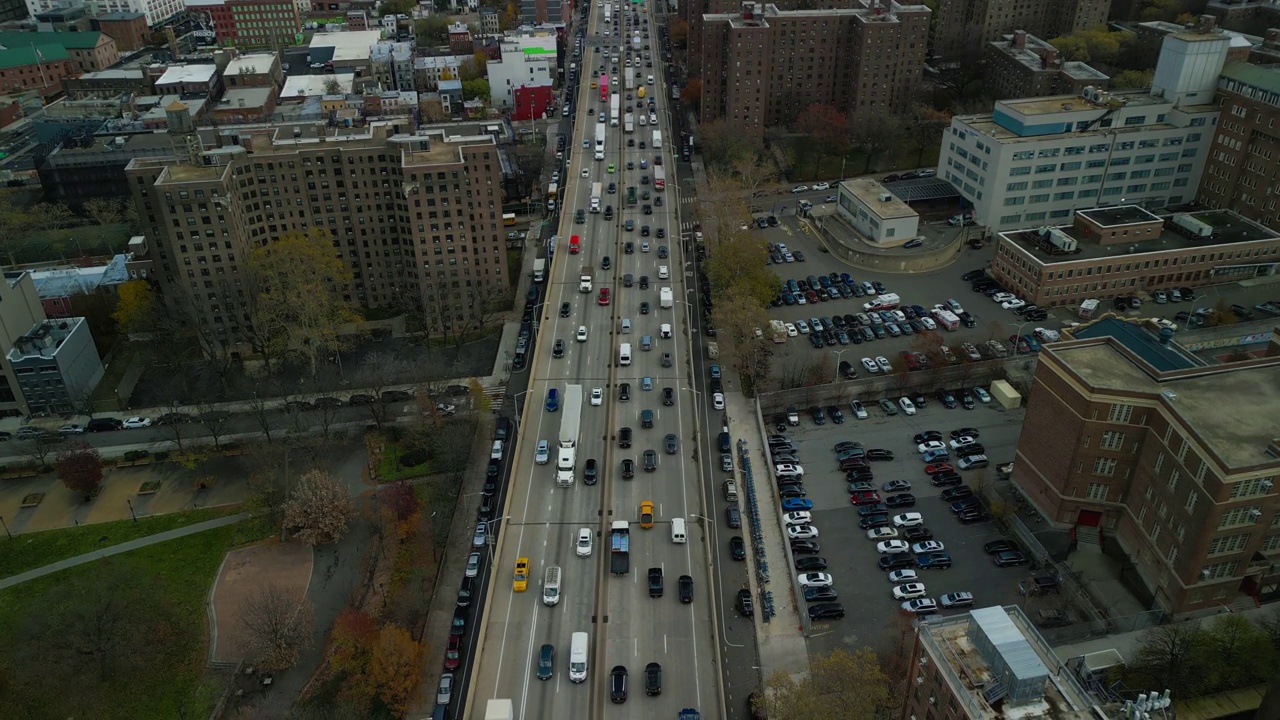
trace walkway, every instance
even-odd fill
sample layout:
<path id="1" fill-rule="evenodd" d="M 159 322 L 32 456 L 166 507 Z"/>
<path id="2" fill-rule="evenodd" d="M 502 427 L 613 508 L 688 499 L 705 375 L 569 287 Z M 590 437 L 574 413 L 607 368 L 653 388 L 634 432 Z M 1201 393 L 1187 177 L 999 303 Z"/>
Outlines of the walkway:
<path id="1" fill-rule="evenodd" d="M 104 558 L 178 538 L 233 524 L 249 518 L 249 513 L 240 513 L 136 539 L 53 563 L 8 578 L 0 579 L 0 590 L 26 582 L 30 580 Z"/>

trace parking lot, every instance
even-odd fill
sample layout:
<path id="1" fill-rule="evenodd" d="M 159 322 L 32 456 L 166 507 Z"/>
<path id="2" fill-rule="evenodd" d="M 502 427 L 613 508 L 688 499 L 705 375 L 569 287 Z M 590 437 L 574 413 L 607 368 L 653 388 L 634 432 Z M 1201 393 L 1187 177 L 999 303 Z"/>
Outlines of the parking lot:
<path id="1" fill-rule="evenodd" d="M 816 426 L 802 407 L 799 425 L 787 429 L 798 448 L 797 457 L 805 468 L 804 485 L 808 499 L 813 500 L 813 524 L 820 532 L 817 541 L 847 615 L 841 620 L 814 622 L 810 651 L 822 655 L 837 647 L 869 645 L 880 651 L 889 650 L 891 621 L 901 612 L 900 602 L 891 597 L 893 586 L 878 566 L 876 545 L 859 526 L 858 509 L 851 504 L 844 473 L 838 469 L 834 445 L 842 441 L 860 441 L 867 449 L 882 448 L 893 451 L 896 459 L 871 463 L 877 487 L 891 480 L 908 480 L 917 499 L 915 507 L 889 510 L 890 517 L 903 512 L 918 512 L 954 561 L 950 569 L 917 571 L 930 597 L 936 599 L 945 593 L 963 591 L 974 593 L 976 606 L 1017 602 L 1017 583 L 1030 575 L 1027 567 L 999 569 L 983 551 L 982 544 L 1001 537 L 990 522 L 963 525 L 956 520 L 925 473 L 912 436 L 925 430 L 940 430 L 944 436 L 961 427 L 977 428 L 992 465 L 986 469 L 964 472 L 966 483 L 975 489 L 980 477 L 989 482 L 995 477 L 995 465 L 1011 460 L 1023 418 L 1023 410 L 1003 411 L 993 405 L 979 405 L 975 410 L 948 410 L 935 400 L 912 416 L 888 416 L 875 405 L 868 406 L 869 419 L 856 420 L 845 405 L 845 423 Z"/>

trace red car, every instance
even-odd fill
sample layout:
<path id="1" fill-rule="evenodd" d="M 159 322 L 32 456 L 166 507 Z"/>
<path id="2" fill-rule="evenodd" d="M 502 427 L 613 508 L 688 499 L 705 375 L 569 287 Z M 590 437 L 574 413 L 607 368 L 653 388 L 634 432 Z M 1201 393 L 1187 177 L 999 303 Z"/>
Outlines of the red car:
<path id="1" fill-rule="evenodd" d="M 444 662 L 444 668 L 447 670 L 454 670 L 460 666 L 460 653 L 462 645 L 462 638 L 459 636 L 450 636 Z"/>
<path id="2" fill-rule="evenodd" d="M 570 241 L 569 246 L 569 250 L 570 254 L 578 254 L 580 250 L 580 239 L 578 235 L 572 235 Z"/>
<path id="3" fill-rule="evenodd" d="M 952 465 L 948 463 L 936 463 L 932 464 L 925 465 L 925 473 L 929 475 L 942 472 L 950 472 L 954 469 Z"/>
<path id="4" fill-rule="evenodd" d="M 850 499 L 852 504 L 856 506 L 877 504 L 882 501 L 879 494 L 875 492 L 859 492 L 853 494 Z"/>
<path id="5" fill-rule="evenodd" d="M 609 288 L 602 287 L 599 291 L 598 304 L 602 306 L 606 306 L 610 304 L 611 297 Z"/>

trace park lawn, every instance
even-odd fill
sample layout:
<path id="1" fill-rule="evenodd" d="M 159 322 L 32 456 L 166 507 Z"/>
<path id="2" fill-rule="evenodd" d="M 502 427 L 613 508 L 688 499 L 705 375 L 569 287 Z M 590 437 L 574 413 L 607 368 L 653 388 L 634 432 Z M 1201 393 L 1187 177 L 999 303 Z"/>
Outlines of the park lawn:
<path id="1" fill-rule="evenodd" d="M 391 482 L 429 475 L 431 466 L 429 461 L 413 466 L 405 467 L 400 465 L 400 459 L 405 451 L 399 444 L 388 442 L 384 450 L 378 468 L 379 479 L 383 482 Z"/>
<path id="2" fill-rule="evenodd" d="M 139 518 L 136 523 L 130 520 L 114 521 L 18 535 L 5 543 L 4 552 L 0 554 L 0 578 L 5 578 L 52 563 L 138 538 L 175 529 L 240 512 L 243 508 L 237 504 Z"/>
<path id="3" fill-rule="evenodd" d="M 157 668 L 163 672 L 122 680 L 112 687 L 115 694 L 103 707 L 85 708 L 86 715 L 104 720 L 150 718 L 207 717 L 216 701 L 214 686 L 204 681 L 207 641 L 206 599 L 224 556 L 230 550 L 237 531 L 233 524 L 110 557 L 107 562 L 119 564 L 142 581 L 152 577 L 161 580 L 151 584 L 155 592 L 163 592 L 176 611 L 179 623 L 173 630 Z M 11 643 L 20 622 L 33 610 L 32 604 L 43 600 L 50 589 L 79 576 L 93 577 L 107 566 L 104 562 L 92 562 L 39 578 L 0 591 L 0 646 Z"/>

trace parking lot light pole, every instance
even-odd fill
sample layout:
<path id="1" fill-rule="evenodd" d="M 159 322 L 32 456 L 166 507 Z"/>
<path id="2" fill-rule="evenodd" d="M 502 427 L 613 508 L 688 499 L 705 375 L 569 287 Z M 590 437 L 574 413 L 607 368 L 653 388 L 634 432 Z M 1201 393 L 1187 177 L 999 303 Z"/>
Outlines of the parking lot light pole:
<path id="1" fill-rule="evenodd" d="M 1026 325 L 1031 323 L 1031 321 L 1024 321 L 1024 322 L 1016 326 L 1015 333 L 1015 338 L 1013 342 L 1013 354 L 1015 355 L 1019 354 L 1018 347 L 1018 341 L 1022 335 L 1021 331 Z"/>
<path id="2" fill-rule="evenodd" d="M 833 382 L 839 381 L 839 364 L 841 360 L 842 354 L 852 348 L 844 348 L 838 351 L 831 351 L 836 355 L 837 359 L 837 366 L 835 371 L 835 375 L 833 378 Z"/>

